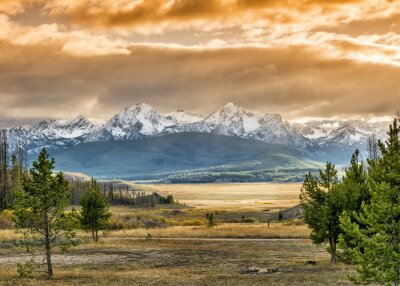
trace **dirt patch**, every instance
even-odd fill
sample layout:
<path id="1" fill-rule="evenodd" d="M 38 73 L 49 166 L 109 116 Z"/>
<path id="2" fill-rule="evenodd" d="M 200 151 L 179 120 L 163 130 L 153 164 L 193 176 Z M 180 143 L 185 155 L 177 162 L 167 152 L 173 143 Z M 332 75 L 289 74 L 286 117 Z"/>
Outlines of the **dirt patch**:
<path id="1" fill-rule="evenodd" d="M 150 257 L 158 257 L 157 253 L 147 254 L 122 251 L 104 251 L 78 250 L 73 253 L 63 254 L 65 255 L 55 254 L 52 255 L 52 261 L 54 265 L 68 265 L 91 264 L 106 264 L 123 263 L 145 259 L 149 256 Z M 0 264 L 15 264 L 26 261 L 30 260 L 32 256 L 25 254 L 17 255 L 0 256 Z M 43 255 L 35 255 L 34 258 L 37 263 L 41 263 L 45 260 Z"/>
<path id="2" fill-rule="evenodd" d="M 90 255 L 92 254 L 84 255 L 63 255 L 55 254 L 52 256 L 52 260 L 55 265 L 67 265 L 86 264 L 99 263 L 103 264 L 108 263 L 112 263 L 119 260 L 123 260 L 127 258 L 127 257 L 123 255 L 111 254 L 100 254 Z M 0 257 L 0 264 L 15 264 L 30 260 L 31 256 L 27 255 L 20 255 L 17 256 Z M 37 263 L 43 263 L 43 256 L 35 255 L 34 258 Z"/>

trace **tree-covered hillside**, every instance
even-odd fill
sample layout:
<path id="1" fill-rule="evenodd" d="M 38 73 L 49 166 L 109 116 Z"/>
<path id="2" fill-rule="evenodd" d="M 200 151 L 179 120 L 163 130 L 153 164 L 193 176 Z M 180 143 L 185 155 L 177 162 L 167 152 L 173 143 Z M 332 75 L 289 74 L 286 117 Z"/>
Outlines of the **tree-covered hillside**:
<path id="1" fill-rule="evenodd" d="M 137 180 L 159 179 L 179 181 L 201 181 L 204 177 L 208 181 L 213 181 L 210 177 L 217 180 L 238 181 L 261 181 L 284 180 L 287 176 L 291 181 L 295 180 L 292 173 L 304 173 L 304 170 L 316 170 L 321 164 L 308 159 L 302 154 L 284 145 L 270 144 L 259 141 L 211 134 L 197 133 L 180 133 L 142 139 L 134 141 L 119 141 L 86 143 L 55 151 L 51 155 L 55 157 L 59 169 L 69 171 L 80 172 L 100 178 L 119 178 Z"/>

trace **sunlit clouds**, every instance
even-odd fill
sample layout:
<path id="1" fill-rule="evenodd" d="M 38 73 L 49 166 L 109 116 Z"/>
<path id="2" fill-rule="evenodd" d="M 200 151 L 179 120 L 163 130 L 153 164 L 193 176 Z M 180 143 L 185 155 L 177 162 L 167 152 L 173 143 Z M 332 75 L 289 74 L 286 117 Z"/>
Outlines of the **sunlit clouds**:
<path id="1" fill-rule="evenodd" d="M 0 97 L 9 97 L 13 100 L 1 100 L 0 112 L 4 121 L 22 123 L 50 116 L 60 118 L 75 114 L 83 114 L 96 119 L 105 118 L 123 106 L 145 101 L 162 111 L 169 111 L 176 107 L 206 113 L 229 101 L 264 112 L 278 112 L 288 119 L 341 116 L 348 117 L 372 117 L 389 116 L 395 112 L 400 98 L 397 83 L 400 76 L 400 5 L 399 1 L 324 0 L 142 0 L 0 0 Z M 48 111 L 61 103 L 67 111 L 55 113 Z M 32 104 L 26 108 L 26 101 L 33 99 Z"/>

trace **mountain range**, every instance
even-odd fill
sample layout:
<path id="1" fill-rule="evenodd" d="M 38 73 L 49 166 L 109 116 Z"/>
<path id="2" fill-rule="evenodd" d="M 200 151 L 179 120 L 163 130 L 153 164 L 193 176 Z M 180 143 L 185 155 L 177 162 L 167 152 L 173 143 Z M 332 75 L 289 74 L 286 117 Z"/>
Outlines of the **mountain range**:
<path id="1" fill-rule="evenodd" d="M 144 103 L 124 108 L 108 120 L 102 123 L 95 123 L 82 115 L 70 120 L 45 120 L 35 124 L 8 128 L 8 134 L 11 150 L 15 150 L 21 141 L 25 141 L 28 151 L 32 158 L 41 148 L 45 147 L 55 154 L 63 154 L 64 159 L 68 150 L 81 144 L 106 143 L 114 144 L 147 140 L 150 138 L 167 136 L 171 138 L 175 137 L 181 140 L 187 140 L 188 136 L 178 136 L 178 134 L 217 135 L 208 139 L 215 140 L 219 136 L 224 136 L 232 138 L 228 144 L 233 144 L 234 139 L 247 139 L 241 142 L 241 146 L 246 149 L 244 142 L 249 141 L 249 147 L 254 145 L 254 140 L 271 146 L 277 144 L 294 151 L 301 157 L 319 162 L 330 160 L 344 165 L 356 147 L 364 151 L 367 138 L 374 134 L 380 139 L 385 139 L 388 122 L 371 122 L 360 120 L 336 121 L 328 120 L 312 121 L 300 124 L 287 122 L 278 114 L 265 114 L 247 110 L 233 103 L 229 103 L 207 116 L 203 116 L 183 110 L 179 110 L 166 114 L 159 113 L 150 105 Z M 204 162 L 200 164 L 192 164 L 193 168 L 204 168 L 208 166 Z M 241 157 L 242 161 L 255 160 L 254 156 L 247 159 Z M 69 158 L 69 171 L 75 171 L 71 166 Z M 231 162 L 227 160 L 218 162 L 222 164 Z M 180 171 L 187 170 L 183 165 Z M 235 154 L 232 154 L 234 161 Z"/>

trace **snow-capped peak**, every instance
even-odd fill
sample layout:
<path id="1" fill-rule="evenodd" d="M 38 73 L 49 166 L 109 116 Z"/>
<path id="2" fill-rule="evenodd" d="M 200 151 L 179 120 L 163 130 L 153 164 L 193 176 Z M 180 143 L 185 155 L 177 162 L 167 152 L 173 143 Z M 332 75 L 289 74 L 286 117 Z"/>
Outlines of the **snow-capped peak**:
<path id="1" fill-rule="evenodd" d="M 168 133 L 191 132 L 210 133 L 259 140 L 264 142 L 288 145 L 299 150 L 305 150 L 316 145 L 323 146 L 349 146 L 353 147 L 362 142 L 374 132 L 378 138 L 384 138 L 387 125 L 386 122 L 375 123 L 359 121 L 337 121 L 327 120 L 319 122 L 310 122 L 295 126 L 283 120 L 279 114 L 262 113 L 250 111 L 234 103 L 230 102 L 204 118 L 181 109 L 167 114 L 162 114 L 158 112 L 151 106 L 145 103 L 138 104 L 121 109 L 117 114 L 103 124 L 96 125 L 84 116 L 78 116 L 70 120 L 44 120 L 33 125 L 22 128 L 8 128 L 8 134 L 12 145 L 18 144 L 18 138 L 22 137 L 27 138 L 31 150 L 38 150 L 43 147 L 56 149 L 74 145 L 84 142 L 92 142 L 122 140 L 133 140 L 147 136 L 156 136 Z"/>
<path id="2" fill-rule="evenodd" d="M 368 137 L 375 133 L 378 139 L 384 140 L 386 137 L 386 130 L 389 122 L 370 122 L 363 120 L 348 120 L 344 121 L 326 120 L 317 120 L 297 125 L 298 130 L 305 136 L 315 141 L 320 145 L 350 146 L 362 144 L 366 143 Z"/>
<path id="3" fill-rule="evenodd" d="M 164 115 L 167 117 L 167 118 L 174 121 L 178 124 L 186 124 L 195 123 L 200 121 L 204 119 L 201 115 L 191 113 L 186 111 L 182 109 L 179 109 L 175 111 Z"/>
<path id="4" fill-rule="evenodd" d="M 145 103 L 141 103 L 143 104 L 139 104 L 128 107 L 126 107 L 119 111 L 114 117 L 115 118 L 120 118 L 118 119 L 124 121 L 129 120 L 127 121 L 137 118 L 139 115 L 141 118 L 145 118 L 147 116 L 151 116 L 151 114 L 155 113 L 155 110 L 149 105 Z"/>
<path id="5" fill-rule="evenodd" d="M 220 110 L 223 110 L 227 112 L 234 113 L 238 112 L 244 109 L 240 106 L 232 102 L 229 102 L 223 106 Z"/>
<path id="6" fill-rule="evenodd" d="M 149 136 L 159 134 L 167 127 L 175 124 L 176 123 L 154 110 L 153 107 L 145 103 L 143 103 L 124 108 L 120 111 L 108 121 L 92 133 L 88 135 L 86 141 L 90 141 L 92 142 L 98 140 L 99 137 L 101 141 L 110 140 L 134 139 L 143 136 Z"/>
<path id="7" fill-rule="evenodd" d="M 72 119 L 65 122 L 64 124 L 67 125 L 79 125 L 79 126 L 92 124 L 92 123 L 89 119 L 82 115 L 80 115 Z"/>

